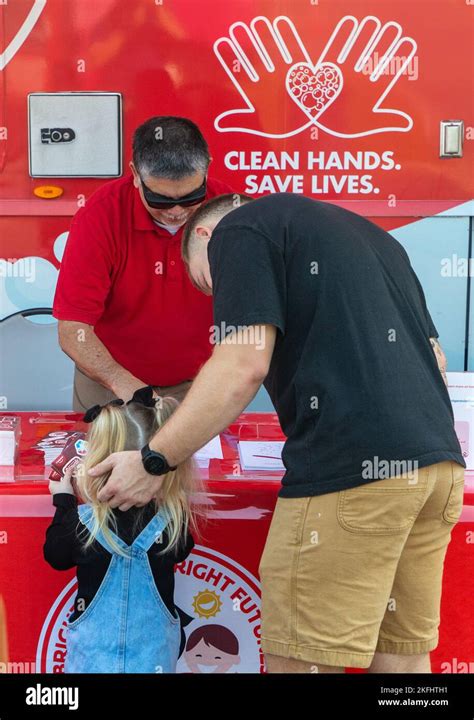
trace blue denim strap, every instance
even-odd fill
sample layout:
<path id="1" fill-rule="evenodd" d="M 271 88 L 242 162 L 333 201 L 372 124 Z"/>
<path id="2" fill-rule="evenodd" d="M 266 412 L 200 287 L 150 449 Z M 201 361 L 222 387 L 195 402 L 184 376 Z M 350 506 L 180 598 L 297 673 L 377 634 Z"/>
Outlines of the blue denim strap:
<path id="1" fill-rule="evenodd" d="M 93 526 L 93 511 L 91 506 L 87 504 L 78 505 L 78 514 L 81 522 L 91 533 Z M 101 544 L 111 555 L 117 554 L 109 544 L 101 529 L 95 537 L 95 540 Z M 124 552 L 127 556 L 131 555 L 130 547 L 109 528 L 109 532 L 116 543 Z"/>
<path id="2" fill-rule="evenodd" d="M 137 537 L 131 547 L 134 548 L 139 548 L 146 553 L 155 542 L 160 543 L 163 531 L 169 523 L 169 518 L 161 508 L 149 522 Z"/>

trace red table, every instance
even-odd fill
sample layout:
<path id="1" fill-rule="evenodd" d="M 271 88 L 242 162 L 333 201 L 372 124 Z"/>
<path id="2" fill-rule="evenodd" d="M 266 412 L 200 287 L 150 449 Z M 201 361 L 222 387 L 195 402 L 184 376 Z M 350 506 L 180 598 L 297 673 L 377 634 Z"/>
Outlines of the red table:
<path id="1" fill-rule="evenodd" d="M 260 594 L 257 570 L 280 484 L 281 473 L 242 472 L 236 447 L 239 439 L 284 440 L 276 415 L 269 413 L 245 413 L 220 436 L 224 459 L 210 461 L 209 468 L 200 470 L 205 480 L 211 509 L 208 523 L 192 554 L 176 570 L 176 603 L 196 619 L 186 628 L 187 640 L 198 627 L 221 625 L 222 645 L 217 653 L 203 642 L 198 648 L 208 654 L 208 665 L 196 666 L 192 650 L 183 654 L 178 665 L 178 672 L 262 672 L 263 658 L 260 648 Z M 46 481 L 49 470 L 44 467 L 44 453 L 34 446 L 49 433 L 87 429 L 76 413 L 10 413 L 21 417 L 20 453 L 14 479 L 0 481 L 0 672 L 62 672 L 65 654 L 65 629 L 67 617 L 71 611 L 76 587 L 74 571 L 56 572 L 48 566 L 41 555 L 45 532 L 54 512 Z M 439 646 L 432 656 L 434 672 L 474 672 L 473 574 L 474 528 L 474 478 L 468 477 L 463 515 L 454 530 L 446 561 Z M 225 646 L 237 639 L 239 650 L 238 656 L 225 652 Z"/>

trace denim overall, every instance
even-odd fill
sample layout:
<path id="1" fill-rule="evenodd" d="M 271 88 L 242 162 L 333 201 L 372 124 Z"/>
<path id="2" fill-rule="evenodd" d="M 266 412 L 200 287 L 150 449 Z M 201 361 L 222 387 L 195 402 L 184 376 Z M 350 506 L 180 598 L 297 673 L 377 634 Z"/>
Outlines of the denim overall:
<path id="1" fill-rule="evenodd" d="M 127 555 L 123 557 L 114 552 L 101 532 L 95 538 L 112 556 L 107 572 L 96 594 L 89 605 L 79 617 L 68 625 L 67 636 L 67 656 L 65 664 L 66 673 L 175 673 L 181 638 L 180 619 L 171 614 L 158 593 L 147 557 L 147 552 L 166 527 L 168 521 L 159 511 L 146 526 L 130 546 L 112 532 L 115 541 Z M 92 526 L 92 508 L 88 505 L 79 505 L 78 510 L 80 521 L 90 530 Z"/>

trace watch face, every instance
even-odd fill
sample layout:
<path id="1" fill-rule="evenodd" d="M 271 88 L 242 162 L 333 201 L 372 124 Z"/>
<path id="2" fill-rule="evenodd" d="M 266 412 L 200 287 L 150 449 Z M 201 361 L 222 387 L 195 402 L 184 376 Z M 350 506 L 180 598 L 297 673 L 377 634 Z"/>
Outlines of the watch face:
<path id="1" fill-rule="evenodd" d="M 150 454 L 145 460 L 144 464 L 145 468 L 148 473 L 157 475 L 162 474 L 165 467 L 165 463 L 163 458 L 157 455 Z"/>

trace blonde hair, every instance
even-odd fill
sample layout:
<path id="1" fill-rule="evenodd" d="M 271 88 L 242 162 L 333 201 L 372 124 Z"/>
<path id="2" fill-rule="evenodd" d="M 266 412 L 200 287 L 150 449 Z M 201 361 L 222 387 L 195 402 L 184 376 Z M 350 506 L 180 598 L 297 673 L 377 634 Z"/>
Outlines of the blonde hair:
<path id="1" fill-rule="evenodd" d="M 88 442 L 87 453 L 83 461 L 76 469 L 77 489 L 82 499 L 92 507 L 93 517 L 93 526 L 85 542 L 86 548 L 92 544 L 100 531 L 114 551 L 121 555 L 125 554 L 115 541 L 110 529 L 117 533 L 117 522 L 113 511 L 107 503 L 98 500 L 98 495 L 110 476 L 110 472 L 94 477 L 88 475 L 88 470 L 105 459 L 112 453 L 127 450 L 140 450 L 164 424 L 179 405 L 178 401 L 171 397 L 163 397 L 157 399 L 155 407 L 148 407 L 141 403 L 133 401 L 121 406 L 111 404 L 104 406 L 92 424 L 86 438 Z M 163 481 L 158 496 L 154 498 L 156 513 L 160 509 L 168 520 L 166 530 L 169 541 L 159 554 L 167 552 L 184 542 L 188 529 L 198 533 L 197 521 L 198 516 L 203 514 L 191 500 L 191 494 L 202 490 L 202 484 L 195 474 L 193 459 L 189 459 L 162 477 Z M 143 513 L 137 515 L 137 522 L 141 521 Z"/>

